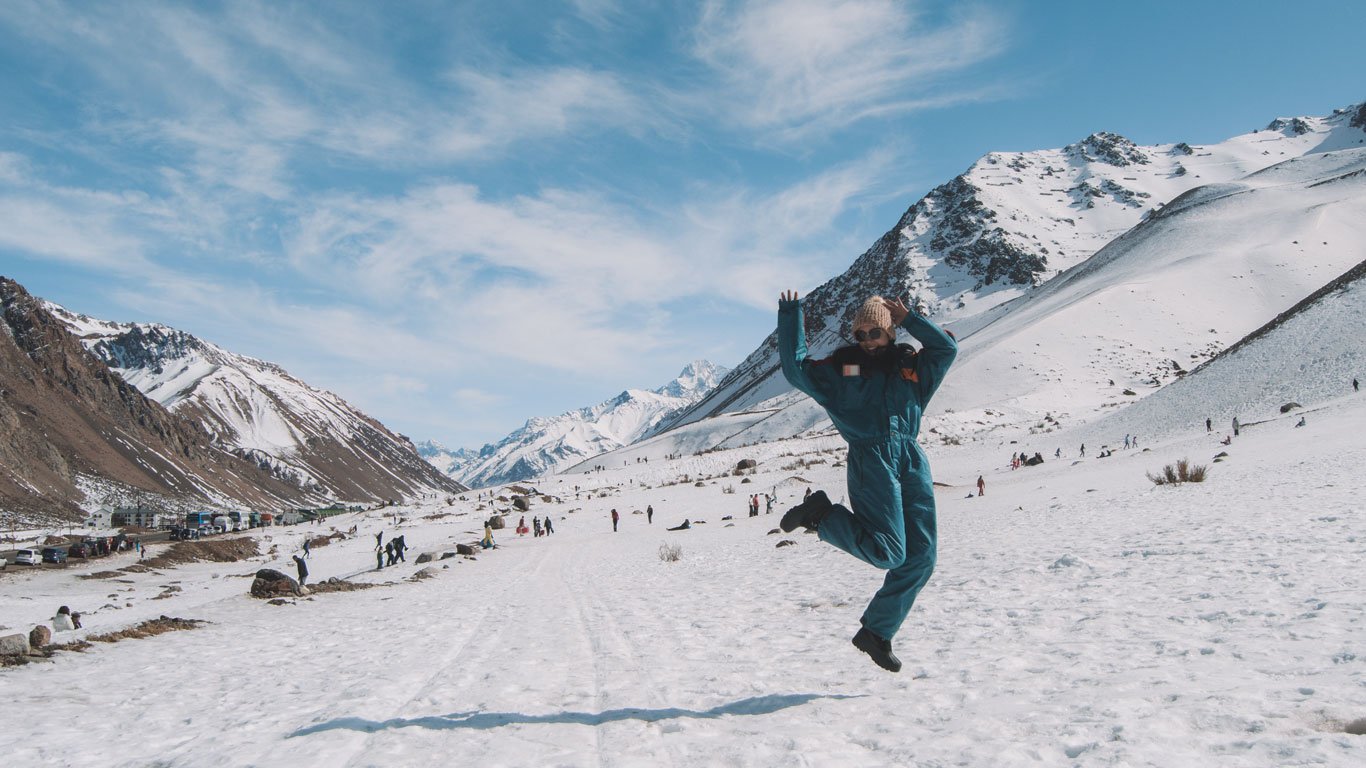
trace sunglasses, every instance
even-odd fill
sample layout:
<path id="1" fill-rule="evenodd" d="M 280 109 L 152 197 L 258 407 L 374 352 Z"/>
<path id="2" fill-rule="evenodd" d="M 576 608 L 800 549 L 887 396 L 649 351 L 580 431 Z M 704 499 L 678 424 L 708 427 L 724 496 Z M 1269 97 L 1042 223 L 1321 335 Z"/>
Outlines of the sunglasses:
<path id="1" fill-rule="evenodd" d="M 861 342 L 868 340 L 876 341 L 884 337 L 884 331 L 880 328 L 873 328 L 868 331 L 856 330 L 853 334 L 856 341 Z"/>

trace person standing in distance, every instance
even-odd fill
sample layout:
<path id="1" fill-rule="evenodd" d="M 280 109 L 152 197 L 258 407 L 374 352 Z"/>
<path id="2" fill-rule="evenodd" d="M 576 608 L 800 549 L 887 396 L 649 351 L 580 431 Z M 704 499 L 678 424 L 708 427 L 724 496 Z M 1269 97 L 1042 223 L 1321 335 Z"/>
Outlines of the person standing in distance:
<path id="1" fill-rule="evenodd" d="M 957 355 L 957 344 L 953 337 L 898 301 L 874 296 L 859 306 L 850 323 L 855 344 L 838 349 L 825 360 L 811 360 L 807 353 L 802 310 L 796 291 L 785 291 L 780 298 L 778 317 L 779 350 L 784 377 L 824 408 L 849 447 L 846 475 L 851 508 L 831 503 L 825 491 L 817 491 L 784 514 L 779 526 L 788 533 L 800 527 L 815 531 L 820 539 L 887 573 L 882 586 L 866 608 L 852 643 L 885 670 L 898 672 L 902 666 L 890 645 L 935 566 L 937 530 L 932 480 L 928 460 L 916 441 L 923 411 Z M 923 348 L 895 344 L 896 328 L 905 329 Z"/>

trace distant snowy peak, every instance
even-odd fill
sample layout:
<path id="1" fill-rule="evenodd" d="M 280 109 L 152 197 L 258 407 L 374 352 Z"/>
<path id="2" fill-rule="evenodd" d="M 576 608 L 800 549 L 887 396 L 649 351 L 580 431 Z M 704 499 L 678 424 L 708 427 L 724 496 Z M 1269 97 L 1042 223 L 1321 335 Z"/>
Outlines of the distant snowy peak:
<path id="1" fill-rule="evenodd" d="M 697 360 L 688 364 L 677 378 L 654 392 L 676 398 L 696 398 L 711 390 L 728 370 L 704 360 Z"/>
<path id="2" fill-rule="evenodd" d="M 701 359 L 688 364 L 675 379 L 655 390 L 627 389 L 609 400 L 552 417 L 535 417 L 499 442 L 487 445 L 478 451 L 465 449 L 451 451 L 433 442 L 424 443 L 419 452 L 433 465 L 472 488 L 522 480 L 551 473 L 597 455 L 628 445 L 653 433 L 668 417 L 704 396 L 728 370 Z"/>
<path id="3" fill-rule="evenodd" d="M 423 461 L 407 438 L 394 433 L 335 394 L 306 384 L 275 364 L 231 352 L 185 332 L 159 324 L 110 322 L 80 315 L 48 302 L 45 308 L 67 325 L 83 346 L 151 400 L 199 422 L 221 447 L 272 472 L 275 476 L 309 492 L 338 499 L 358 501 L 397 499 L 434 492 L 459 492 L 461 487 Z"/>

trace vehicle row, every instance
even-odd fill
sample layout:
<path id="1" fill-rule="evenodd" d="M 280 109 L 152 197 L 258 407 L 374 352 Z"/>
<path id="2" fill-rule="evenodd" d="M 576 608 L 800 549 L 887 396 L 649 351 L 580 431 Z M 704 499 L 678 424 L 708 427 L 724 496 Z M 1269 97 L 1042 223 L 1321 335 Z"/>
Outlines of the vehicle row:
<path id="1" fill-rule="evenodd" d="M 65 563 L 68 558 L 68 549 L 61 547 L 50 546 L 39 549 L 21 549 L 16 551 L 14 561 L 15 565 L 27 565 L 36 566 L 42 563 Z"/>
<path id="2" fill-rule="evenodd" d="M 14 564 L 19 565 L 29 565 L 36 566 L 44 563 L 63 564 L 70 558 L 78 558 L 87 559 L 91 557 L 103 556 L 133 547 L 133 540 L 121 533 L 118 537 L 88 537 L 81 541 L 66 545 L 52 545 L 15 550 Z"/>

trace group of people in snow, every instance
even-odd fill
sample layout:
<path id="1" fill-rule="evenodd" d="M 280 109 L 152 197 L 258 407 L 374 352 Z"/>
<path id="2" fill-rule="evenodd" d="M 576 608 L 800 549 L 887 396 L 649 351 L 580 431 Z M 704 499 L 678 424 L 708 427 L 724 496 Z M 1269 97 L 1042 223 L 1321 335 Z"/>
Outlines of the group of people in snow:
<path id="1" fill-rule="evenodd" d="M 543 521 L 538 517 L 533 515 L 532 527 L 528 529 L 524 516 L 521 517 L 516 528 L 516 532 L 519 536 L 531 532 L 534 538 L 538 538 L 544 535 L 548 536 L 554 533 L 553 523 L 551 517 L 547 514 Z"/>
<path id="2" fill-rule="evenodd" d="M 407 546 L 403 535 L 396 536 L 387 542 L 383 542 L 383 530 L 375 533 L 376 539 L 375 549 L 377 562 L 377 571 L 385 567 L 395 565 L 399 562 L 406 562 L 405 553 Z"/>
<path id="3" fill-rule="evenodd" d="M 766 514 L 771 514 L 773 510 L 773 506 L 776 500 L 776 496 L 769 493 L 764 493 L 760 494 L 753 494 L 749 500 L 749 516 L 752 517 L 758 516 L 762 498 L 762 503 L 766 509 Z"/>

